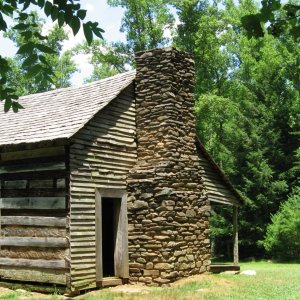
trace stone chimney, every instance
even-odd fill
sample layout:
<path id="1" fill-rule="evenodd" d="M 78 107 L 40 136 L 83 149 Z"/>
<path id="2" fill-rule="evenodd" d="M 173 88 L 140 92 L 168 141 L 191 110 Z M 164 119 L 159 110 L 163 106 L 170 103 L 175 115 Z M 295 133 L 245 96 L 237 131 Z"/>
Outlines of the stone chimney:
<path id="1" fill-rule="evenodd" d="M 166 48 L 137 53 L 136 58 L 137 71 L 136 78 L 136 113 L 138 162 L 129 175 L 127 184 L 128 200 L 129 247 L 130 278 L 131 282 L 138 281 L 153 285 L 162 285 L 191 274 L 198 274 L 207 270 L 210 263 L 210 246 L 208 232 L 209 203 L 203 189 L 202 178 L 202 169 L 199 163 L 195 142 L 194 93 L 194 63 L 192 57 L 189 53 L 179 51 L 173 48 Z"/>

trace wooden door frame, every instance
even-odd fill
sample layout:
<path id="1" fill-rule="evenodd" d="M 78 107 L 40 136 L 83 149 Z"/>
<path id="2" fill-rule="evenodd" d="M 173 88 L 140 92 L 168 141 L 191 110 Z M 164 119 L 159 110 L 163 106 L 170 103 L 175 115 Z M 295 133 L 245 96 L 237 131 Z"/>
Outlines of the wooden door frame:
<path id="1" fill-rule="evenodd" d="M 122 253 L 122 263 L 121 270 L 118 271 L 116 275 L 118 277 L 125 278 L 129 278 L 128 246 L 128 230 L 127 207 L 127 194 L 126 190 L 102 188 L 96 188 L 95 195 L 96 195 L 95 204 L 95 218 L 96 246 L 96 282 L 103 280 L 102 249 L 102 221 L 101 217 L 102 211 L 102 198 L 119 198 L 121 201 L 120 208 L 119 221 L 119 225 L 117 231 L 116 247 L 114 255 L 115 263 L 116 261 L 116 257 L 118 253 Z"/>

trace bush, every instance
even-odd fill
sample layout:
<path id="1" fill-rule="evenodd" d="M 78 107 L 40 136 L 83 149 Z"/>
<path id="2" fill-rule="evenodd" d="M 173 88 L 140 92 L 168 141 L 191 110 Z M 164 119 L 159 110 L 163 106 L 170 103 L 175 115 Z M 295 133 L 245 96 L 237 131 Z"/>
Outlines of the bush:
<path id="1" fill-rule="evenodd" d="M 281 204 L 280 208 L 276 214 L 272 216 L 272 223 L 268 225 L 265 240 L 263 241 L 263 245 L 267 252 L 271 254 L 274 258 L 285 259 L 300 259 L 300 187 L 297 187 L 288 199 L 288 200 Z"/>

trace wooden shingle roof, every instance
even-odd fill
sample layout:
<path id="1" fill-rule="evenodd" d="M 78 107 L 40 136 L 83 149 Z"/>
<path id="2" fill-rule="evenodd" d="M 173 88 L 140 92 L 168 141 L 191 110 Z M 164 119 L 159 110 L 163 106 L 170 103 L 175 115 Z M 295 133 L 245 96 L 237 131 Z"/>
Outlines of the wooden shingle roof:
<path id="1" fill-rule="evenodd" d="M 37 94 L 21 97 L 19 101 L 26 108 L 17 113 L 10 111 L 7 113 L 1 112 L 0 117 L 0 126 L 1 130 L 0 139 L 0 146 L 15 145 L 24 143 L 28 144 L 48 141 L 68 139 L 81 129 L 91 118 L 124 90 L 128 85 L 132 83 L 135 77 L 135 71 L 131 71 L 78 87 L 65 88 Z"/>

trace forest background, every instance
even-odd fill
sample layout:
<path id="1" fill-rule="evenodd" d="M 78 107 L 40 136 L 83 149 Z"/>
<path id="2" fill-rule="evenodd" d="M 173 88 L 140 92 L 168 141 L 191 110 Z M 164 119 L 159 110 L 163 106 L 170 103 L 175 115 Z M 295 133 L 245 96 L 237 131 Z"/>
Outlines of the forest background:
<path id="1" fill-rule="evenodd" d="M 48 9 L 52 19 L 58 20 L 49 33 L 48 39 L 41 39 L 40 34 L 45 23 L 37 12 L 30 13 L 22 20 L 23 28 L 18 27 L 20 20 L 5 32 L 5 36 L 13 41 L 20 51 L 12 58 L 6 58 L 9 64 L 5 85 L 14 87 L 18 96 L 70 86 L 72 76 L 78 69 L 73 59 L 74 55 L 87 54 L 93 69 L 92 74 L 84 81 L 89 82 L 107 77 L 134 68 L 134 52 L 158 47 L 171 46 L 194 53 L 196 68 L 195 112 L 197 123 L 197 133 L 207 149 L 246 200 L 239 213 L 240 258 L 257 258 L 272 257 L 282 259 L 300 259 L 300 145 L 299 141 L 300 127 L 300 59 L 299 36 L 291 33 L 290 27 L 299 24 L 300 5 L 297 1 L 287 2 L 296 8 L 289 24 L 280 27 L 278 32 L 267 30 L 271 22 L 261 23 L 263 33 L 252 38 L 243 27 L 246 15 L 259 16 L 261 6 L 253 0 L 232 1 L 180 0 L 107 0 L 109 6 L 123 8 L 124 13 L 120 30 L 126 34 L 126 41 L 109 42 L 104 39 L 92 40 L 91 34 L 102 36 L 94 22 L 84 27 L 87 42 L 79 44 L 71 50 L 62 51 L 64 42 L 68 37 L 65 28 L 59 26 L 59 15 L 52 17 L 53 11 Z M 225 207 L 215 207 L 211 216 L 212 226 L 211 236 L 214 243 L 214 255 L 219 258 L 231 259 L 232 235 L 232 210 Z M 279 6 L 270 18 L 282 20 L 287 19 L 287 11 Z M 30 57 L 25 49 L 28 42 L 39 43 L 39 50 L 43 55 L 33 52 Z M 38 66 L 50 69 L 46 79 L 41 77 Z M 38 67 L 28 75 L 28 67 L 35 63 Z M 16 111 L 20 108 L 13 99 L 9 103 Z M 72 25 L 73 33 L 79 32 L 78 24 Z"/>

